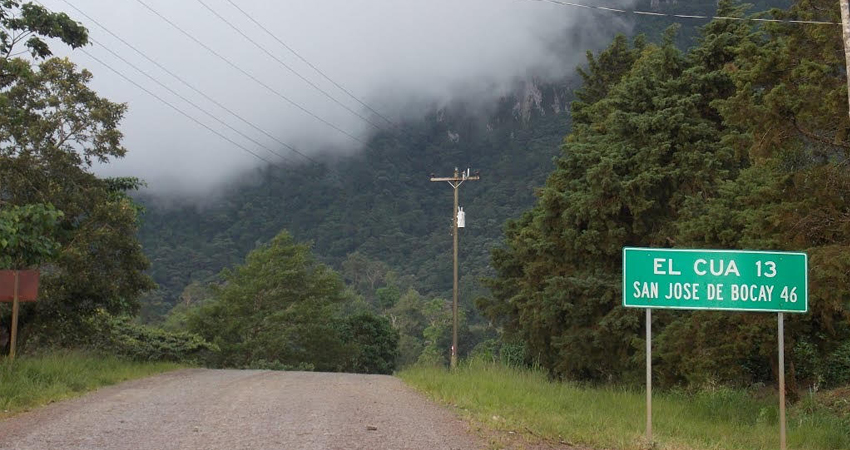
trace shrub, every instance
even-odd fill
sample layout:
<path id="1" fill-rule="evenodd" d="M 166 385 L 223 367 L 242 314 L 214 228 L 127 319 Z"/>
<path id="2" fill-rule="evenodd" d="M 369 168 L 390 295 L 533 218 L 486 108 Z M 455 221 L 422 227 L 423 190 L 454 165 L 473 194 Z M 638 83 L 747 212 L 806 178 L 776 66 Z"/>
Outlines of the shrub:
<path id="1" fill-rule="evenodd" d="M 501 341 L 496 338 L 492 339 L 488 339 L 478 343 L 472 350 L 470 354 L 470 359 L 479 359 L 484 361 L 493 362 L 497 362 L 497 355 L 501 346 Z"/>
<path id="2" fill-rule="evenodd" d="M 351 349 L 346 371 L 365 373 L 392 374 L 395 369 L 399 351 L 399 332 L 391 326 L 390 322 L 387 318 L 368 313 L 362 313 L 344 318 L 341 335 L 343 340 Z"/>
<path id="3" fill-rule="evenodd" d="M 527 364 L 527 349 L 525 344 L 520 342 L 507 342 L 502 344 L 499 353 L 501 363 L 507 366 L 521 367 Z"/>
<path id="4" fill-rule="evenodd" d="M 833 352 L 829 355 L 826 361 L 824 373 L 824 380 L 827 386 L 834 387 L 846 385 L 850 384 L 850 339 L 841 345 Z"/>
<path id="5" fill-rule="evenodd" d="M 150 361 L 197 362 L 203 354 L 218 351 L 217 347 L 205 341 L 198 335 L 186 332 L 171 332 L 157 328 L 133 323 L 128 317 L 111 317 L 106 325 L 106 339 L 99 349 L 138 361 Z"/>
<path id="6" fill-rule="evenodd" d="M 268 361 L 260 359 L 260 360 L 253 361 L 244 369 L 257 370 L 289 371 L 305 371 L 310 372 L 315 371 L 315 365 L 308 363 L 301 363 L 293 365 L 284 364 L 278 361 Z"/>
<path id="7" fill-rule="evenodd" d="M 63 349 L 92 351 L 142 362 L 151 361 L 176 362 L 195 364 L 220 350 L 196 334 L 185 332 L 173 332 L 150 326 L 135 323 L 132 318 L 125 316 L 114 316 L 101 309 L 86 317 L 77 317 L 73 320 L 55 322 L 52 327 L 42 323 L 28 329 L 23 353 L 36 354 L 46 351 Z"/>

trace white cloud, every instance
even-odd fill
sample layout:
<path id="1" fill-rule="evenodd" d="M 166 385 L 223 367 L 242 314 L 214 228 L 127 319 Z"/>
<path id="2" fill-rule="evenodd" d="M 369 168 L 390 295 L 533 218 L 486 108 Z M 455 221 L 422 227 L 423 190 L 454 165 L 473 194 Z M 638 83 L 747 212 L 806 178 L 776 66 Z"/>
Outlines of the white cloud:
<path id="1" fill-rule="evenodd" d="M 232 0 L 300 54 L 366 102 L 395 120 L 422 115 L 416 104 L 445 102 L 459 95 L 493 97 L 503 94 L 515 79 L 533 74 L 545 77 L 562 76 L 582 62 L 586 48 L 607 44 L 620 17 L 538 2 L 515 0 L 289 0 L 282 2 L 254 0 Z M 330 148 L 351 152 L 361 145 L 276 96 L 188 39 L 133 0 L 69 0 L 73 4 L 160 63 L 257 126 L 308 154 Z M 131 108 L 123 124 L 128 157 L 97 170 L 110 175 L 133 175 L 146 179 L 154 191 L 178 190 L 184 193 L 203 193 L 236 174 L 265 164 L 168 108 L 79 51 L 58 51 L 95 73 L 94 88 L 113 101 L 127 102 Z M 210 13 L 196 0 L 144 0 L 166 17 L 269 86 L 362 141 L 375 129 L 327 98 L 275 62 Z M 273 140 L 227 114 L 133 52 L 61 0 L 43 0 L 48 8 L 64 11 L 90 28 L 91 36 L 235 128 L 295 161 L 305 161 Z M 367 116 L 368 111 L 313 71 L 224 0 L 202 0 L 283 61 L 353 110 Z M 86 50 L 236 142 L 274 161 L 282 160 L 207 117 L 135 71 L 95 44 Z M 610 1 L 623 5 L 631 0 Z"/>

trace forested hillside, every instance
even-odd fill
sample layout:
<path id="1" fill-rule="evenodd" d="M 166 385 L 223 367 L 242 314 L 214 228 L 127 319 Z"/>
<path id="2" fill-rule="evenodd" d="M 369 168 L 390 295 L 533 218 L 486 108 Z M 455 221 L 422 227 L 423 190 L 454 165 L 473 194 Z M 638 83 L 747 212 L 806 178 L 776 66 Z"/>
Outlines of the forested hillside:
<path id="1" fill-rule="evenodd" d="M 534 191 L 551 171 L 560 142 L 569 130 L 569 106 L 577 74 L 565 73 L 561 81 L 545 83 L 535 80 L 518 81 L 514 93 L 485 108 L 467 106 L 461 101 L 373 137 L 365 150 L 351 157 L 317 156 L 320 166 L 310 162 L 281 173 L 274 169 L 236 181 L 219 196 L 201 201 L 138 197 L 146 207 L 140 238 L 152 263 L 151 274 L 161 288 L 146 297 L 143 320 L 155 320 L 168 311 L 191 281 L 211 281 L 221 269 L 240 262 L 247 252 L 286 228 L 299 240 L 312 240 L 320 258 L 336 267 L 353 252 L 385 264 L 398 275 L 408 277 L 405 283 L 431 295 L 447 294 L 451 286 L 449 229 L 451 209 L 451 189 L 428 181 L 429 173 L 448 174 L 456 167 L 482 170 L 483 182 L 466 184 L 461 191 L 461 204 L 468 213 L 468 224 L 461 236 L 462 297 L 470 309 L 471 299 L 483 293 L 477 280 L 488 272 L 489 250 L 500 236 L 504 221 L 517 215 L 533 203 Z M 673 18 L 620 16 L 602 12 L 596 14 L 603 29 L 618 21 L 632 21 L 633 34 L 646 34 L 650 40 L 660 40 L 664 29 L 677 22 Z M 647 0 L 636 3 L 635 8 L 674 14 L 712 15 L 716 10 L 716 0 L 689 2 Z M 675 38 L 679 48 L 693 45 L 697 27 L 706 23 L 705 19 L 686 22 Z M 756 1 L 752 10 L 763 11 L 788 5 L 786 0 Z"/>
<path id="2" fill-rule="evenodd" d="M 322 160 L 323 165 L 303 165 L 281 173 L 271 169 L 206 204 L 160 207 L 155 199 L 141 197 L 147 208 L 140 237 L 152 263 L 152 275 L 162 287 L 154 301 L 159 303 L 147 314 L 163 314 L 176 302 L 183 289 L 193 281 L 208 281 L 222 269 L 242 260 L 247 252 L 286 228 L 296 239 L 314 241 L 314 250 L 322 260 L 340 269 L 344 260 L 355 252 L 370 260 L 382 262 L 399 276 L 404 287 L 412 286 L 429 295 L 444 294 L 451 289 L 451 228 L 452 190 L 447 184 L 430 182 L 429 173 L 450 174 L 456 166 L 481 171 L 483 181 L 465 184 L 460 190 L 461 204 L 467 213 L 467 225 L 461 234 L 462 295 L 470 307 L 473 295 L 480 294 L 477 279 L 487 273 L 489 250 L 500 237 L 503 222 L 532 204 L 535 190 L 553 168 L 552 159 L 570 124 L 565 110 L 571 99 L 567 81 L 559 84 L 524 83 L 518 87 L 519 96 L 502 99 L 488 114 L 467 110 L 462 105 L 434 111 L 421 122 L 403 125 L 403 130 L 376 136 L 363 151 L 353 156 Z M 349 264 L 352 278 L 357 264 Z M 368 289 L 373 291 L 384 284 L 373 285 Z"/>
<path id="3" fill-rule="evenodd" d="M 609 88 L 635 63 L 638 53 L 656 48 L 648 43 L 657 41 L 665 53 L 706 46 L 698 27 L 706 25 L 708 20 L 620 15 L 597 12 L 600 22 L 632 21 L 632 35 L 644 35 L 626 52 L 624 37 L 617 38 L 613 48 L 590 62 L 581 81 L 576 73 L 564 73 L 561 81 L 518 80 L 512 95 L 473 107 L 461 100 L 432 110 L 420 120 L 411 120 L 373 136 L 363 150 L 351 156 L 316 155 L 313 160 L 282 171 L 276 168 L 253 173 L 208 199 L 163 199 L 143 195 L 137 198 L 146 206 L 140 238 L 152 264 L 151 274 L 160 287 L 145 297 L 141 320 L 159 323 L 177 303 L 183 305 L 168 319 L 171 326 L 183 323 L 185 310 L 211 297 L 208 285 L 220 283 L 219 271 L 241 262 L 247 253 L 285 229 L 298 241 L 310 241 L 319 260 L 340 271 L 349 287 L 376 312 L 391 317 L 395 324 L 413 322 L 401 335 L 402 361 L 416 361 L 416 352 L 439 341 L 446 348 L 445 310 L 451 289 L 451 187 L 429 181 L 429 174 L 448 175 L 456 167 L 482 171 L 482 181 L 464 184 L 459 193 L 468 221 L 460 236 L 462 333 L 472 333 L 462 340 L 462 353 L 497 332 L 473 304 L 477 297 L 492 322 L 513 323 L 498 304 L 507 300 L 498 283 L 516 283 L 513 279 L 491 282 L 495 300 L 481 283 L 482 278 L 507 275 L 501 253 L 496 252 L 496 273 L 491 266 L 491 251 L 501 246 L 505 221 L 518 218 L 535 203 L 536 193 L 556 168 L 552 159 L 563 154 L 561 143 L 570 130 L 570 108 L 581 82 L 585 83 L 573 112 L 587 122 L 585 103 L 606 96 Z M 716 1 L 683 2 L 653 1 L 638 2 L 635 8 L 676 14 L 713 15 L 717 9 Z M 708 162 L 700 160 L 680 169 L 683 178 L 707 171 L 706 180 L 717 176 L 712 171 L 734 171 L 732 161 Z M 719 140 L 723 132 L 704 129 L 710 121 L 694 125 L 702 138 L 686 133 L 678 138 Z M 727 89 L 708 75 L 705 81 L 704 109 L 717 90 Z M 789 2 L 780 0 L 759 2 L 748 11 L 766 11 Z M 551 347 L 535 347 L 529 335 L 518 334 L 534 350 L 558 357 Z M 678 89 L 697 89 L 692 78 L 683 78 Z M 509 222 L 507 246 L 511 246 L 517 222 Z M 586 206 L 580 213 L 591 216 L 598 207 Z M 568 177 L 577 178 L 590 168 L 582 167 Z M 673 126 L 678 115 L 659 119 Z M 684 53 L 672 60 L 680 65 L 687 60 Z M 619 144 L 615 139 L 603 151 L 613 151 Z M 656 245 L 676 245 L 673 240 Z M 591 370 L 610 370 L 601 365 Z M 676 77 L 687 72 L 681 67 Z"/>

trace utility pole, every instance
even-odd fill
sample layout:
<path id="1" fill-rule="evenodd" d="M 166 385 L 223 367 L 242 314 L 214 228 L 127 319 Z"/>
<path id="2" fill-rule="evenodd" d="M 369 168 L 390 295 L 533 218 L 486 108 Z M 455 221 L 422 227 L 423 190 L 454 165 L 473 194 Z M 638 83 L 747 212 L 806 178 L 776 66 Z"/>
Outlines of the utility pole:
<path id="1" fill-rule="evenodd" d="M 842 23 L 842 27 L 844 48 L 848 91 L 848 105 L 850 105 L 850 0 L 839 0 Z"/>
<path id="2" fill-rule="evenodd" d="M 454 192 L 453 223 L 453 306 L 453 333 L 450 364 L 451 369 L 455 369 L 457 365 L 458 333 L 458 215 L 459 211 L 458 196 L 459 187 L 466 181 L 475 181 L 480 180 L 480 174 L 476 171 L 474 175 L 470 175 L 468 168 L 466 172 L 459 172 L 458 168 L 454 168 L 454 173 L 452 177 L 436 177 L 431 173 L 430 182 L 448 182 L 452 187 Z"/>

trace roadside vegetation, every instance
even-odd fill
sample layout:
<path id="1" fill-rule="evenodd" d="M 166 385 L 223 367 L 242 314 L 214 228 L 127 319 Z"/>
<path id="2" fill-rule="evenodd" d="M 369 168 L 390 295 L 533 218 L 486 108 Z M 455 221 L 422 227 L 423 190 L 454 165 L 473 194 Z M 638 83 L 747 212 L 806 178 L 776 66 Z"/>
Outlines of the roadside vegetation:
<path id="1" fill-rule="evenodd" d="M 642 388 L 550 381 L 544 370 L 517 367 L 476 359 L 461 364 L 455 372 L 436 366 L 415 366 L 398 373 L 403 380 L 438 401 L 457 409 L 461 415 L 489 429 L 520 434 L 534 441 L 624 450 L 645 449 L 645 392 Z M 667 390 L 653 395 L 653 426 L 655 449 L 707 449 L 773 449 L 779 447 L 778 400 L 774 389 L 754 386 L 748 389 L 735 389 L 719 386 L 707 386 L 694 390 Z M 788 448 L 823 450 L 850 448 L 850 389 L 806 394 L 788 410 Z"/>
<path id="2" fill-rule="evenodd" d="M 850 186 L 850 149 L 845 62 L 841 33 L 832 28 L 715 20 L 699 28 L 696 45 L 686 50 L 675 47 L 676 27 L 669 28 L 660 43 L 618 36 L 604 51 L 588 54 L 587 66 L 579 70 L 584 81 L 571 108 L 572 127 L 551 175 L 539 191 L 537 205 L 506 224 L 503 244 L 492 251 L 493 277 L 485 281 L 491 293 L 476 300 L 481 313 L 503 332 L 502 341 L 524 343 L 529 357 L 557 378 L 604 383 L 614 379 L 632 383 L 642 378 L 645 351 L 643 310 L 623 308 L 623 247 L 789 250 L 808 254 L 808 313 L 789 315 L 786 327 L 786 379 L 790 398 L 802 397 L 809 388 L 836 388 L 850 384 L 850 283 L 850 203 L 843 194 Z M 659 311 L 653 315 L 653 368 L 659 387 L 698 387 L 713 383 L 740 388 L 778 383 L 776 315 L 710 311 Z M 814 0 L 794 3 L 790 10 L 771 12 L 775 18 L 841 21 L 836 1 Z M 744 17 L 747 8 L 734 1 L 721 0 L 717 16 Z"/>
<path id="3" fill-rule="evenodd" d="M 127 106 L 102 97 L 90 87 L 93 74 L 66 58 L 54 58 L 48 43 L 75 49 L 89 44 L 87 30 L 68 16 L 31 3 L 0 1 L 0 270 L 41 269 L 39 300 L 21 305 L 17 361 L 0 365 L 0 411 L 17 411 L 108 384 L 187 364 L 214 367 L 391 373 L 398 367 L 420 364 L 402 373 L 403 379 L 493 427 L 598 447 L 641 448 L 643 397 L 639 388 L 643 370 L 642 312 L 621 307 L 623 246 L 795 250 L 809 254 L 809 313 L 788 316 L 786 351 L 791 448 L 850 448 L 847 389 L 850 384 L 850 182 L 850 141 L 843 45 L 838 27 L 719 19 L 684 32 L 698 35 L 691 49 L 681 48 L 682 30 L 672 26 L 657 38 L 618 36 L 579 70 L 581 87 L 544 88 L 555 109 L 515 121 L 513 101 L 502 102 L 493 130 L 477 119 L 432 117 L 407 141 L 377 135 L 361 163 L 328 184 L 324 167 L 305 168 L 282 184 L 268 180 L 225 201 L 232 210 L 156 213 L 144 217 L 154 235 L 143 248 L 138 237 L 144 210 L 132 194 L 145 184 L 136 178 L 99 178 L 92 168 L 125 157 L 120 123 Z M 772 448 L 776 441 L 776 319 L 768 314 L 662 311 L 653 316 L 653 368 L 658 385 L 656 434 L 663 448 Z M 433 189 L 413 160 L 436 167 L 458 157 L 487 162 L 500 179 L 486 196 L 469 188 L 482 219 L 465 230 L 462 266 L 458 353 L 464 356 L 514 349 L 508 367 L 475 362 L 452 374 L 436 368 L 447 364 L 452 337 L 452 312 L 448 292 L 446 219 L 432 213 L 445 205 L 446 192 Z M 840 21 L 835 0 L 807 0 L 768 14 L 774 19 Z M 747 9 L 733 0 L 699 0 L 719 16 L 743 16 Z M 9 352 L 11 306 L 0 302 L 0 355 Z M 554 169 L 532 199 L 532 178 L 541 180 L 561 142 Z M 468 122 L 463 140 L 452 140 L 452 127 Z M 420 171 L 423 196 L 407 188 Z M 76 349 L 69 353 L 44 353 L 55 348 Z M 521 215 L 521 205 L 535 203 Z"/>
<path id="4" fill-rule="evenodd" d="M 129 194 L 145 185 L 137 178 L 105 178 L 93 173 L 95 164 L 105 164 L 126 156 L 120 124 L 128 106 L 103 98 L 89 86 L 94 74 L 65 58 L 53 57 L 52 45 L 74 49 L 89 45 L 88 30 L 69 16 L 30 2 L 9 1 L 0 3 L 0 119 L 0 191 L 0 270 L 40 270 L 38 300 L 20 305 L 16 351 L 19 356 L 39 355 L 47 349 L 61 348 L 120 357 L 128 361 L 203 364 L 215 367 L 285 369 L 392 373 L 396 365 L 399 334 L 388 319 L 358 305 L 338 273 L 315 260 L 310 245 L 297 243 L 284 231 L 268 242 L 251 241 L 257 246 L 243 264 L 222 272 L 214 284 L 201 288 L 198 302 L 185 301 L 170 322 L 160 327 L 138 323 L 142 295 L 157 287 L 149 273 L 150 263 L 137 237 L 143 209 Z M 8 303 L 0 303 L 0 354 L 10 354 L 12 309 Z M 44 379 L 39 370 L 9 365 L 6 371 Z M 0 403 L 12 403 L 11 397 L 4 394 Z M 29 405 L 28 394 L 18 394 Z M 110 358 L 102 370 L 109 373 Z M 102 360 L 86 359 L 91 366 Z"/>
<path id="5" fill-rule="evenodd" d="M 77 351 L 58 351 L 36 355 L 21 357 L 12 362 L 4 358 L 0 360 L 0 419 L 43 405 L 78 396 L 101 387 L 181 368 L 180 364 L 163 362 L 138 362 L 116 357 Z"/>

